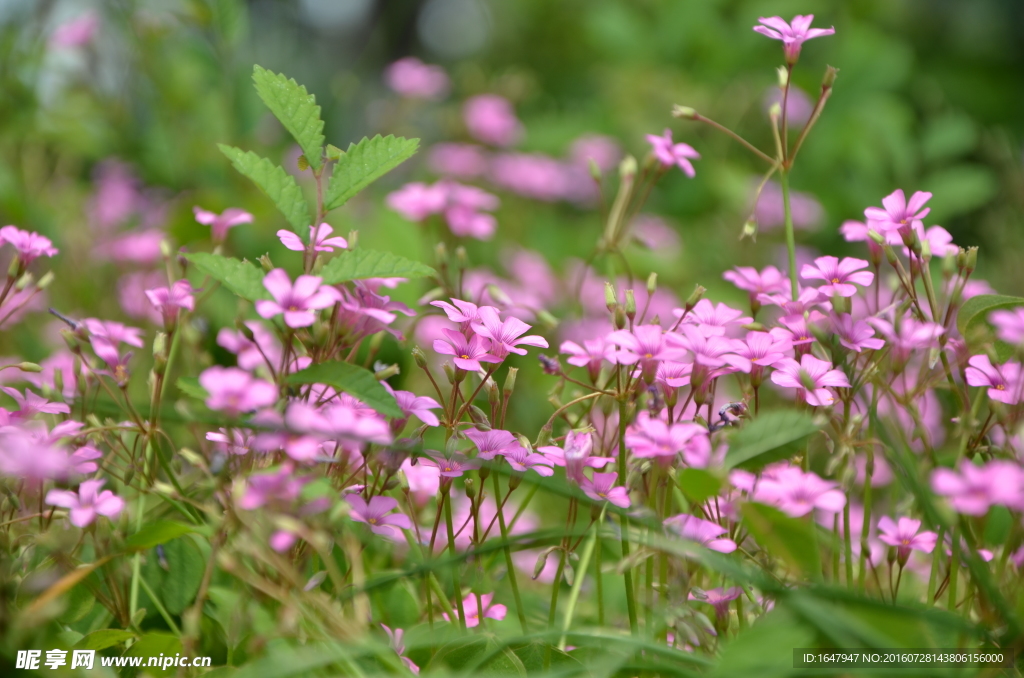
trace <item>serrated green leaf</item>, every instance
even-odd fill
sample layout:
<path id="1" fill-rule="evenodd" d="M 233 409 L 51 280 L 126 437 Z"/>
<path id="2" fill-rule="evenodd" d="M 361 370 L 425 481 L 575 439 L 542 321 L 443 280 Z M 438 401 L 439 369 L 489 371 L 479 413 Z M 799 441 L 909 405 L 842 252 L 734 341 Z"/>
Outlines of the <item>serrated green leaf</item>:
<path id="1" fill-rule="evenodd" d="M 770 463 L 791 455 L 805 438 L 819 430 L 820 426 L 810 414 L 792 410 L 782 410 L 762 413 L 732 435 L 725 461 L 726 469 L 739 468 L 755 471 Z"/>
<path id="2" fill-rule="evenodd" d="M 371 183 L 399 165 L 413 155 L 418 149 L 419 139 L 407 139 L 390 135 L 383 137 L 377 135 L 371 139 L 365 138 L 355 144 L 351 144 L 345 154 L 341 156 L 333 168 L 325 199 L 325 210 L 332 210 L 341 206 Z"/>
<path id="3" fill-rule="evenodd" d="M 129 631 L 118 629 L 111 629 L 101 629 L 88 634 L 75 644 L 74 649 L 91 650 L 104 650 L 124 642 L 129 639 L 134 638 L 135 634 Z"/>
<path id="4" fill-rule="evenodd" d="M 305 199 L 300 188 L 292 175 L 288 174 L 283 168 L 250 151 L 246 152 L 240 149 L 222 144 L 218 144 L 218 148 L 232 163 L 236 170 L 250 179 L 269 197 L 291 226 L 293 230 L 301 236 L 305 236 L 311 224 L 311 219 Z"/>
<path id="5" fill-rule="evenodd" d="M 209 393 L 199 384 L 198 377 L 182 376 L 176 382 L 179 389 L 188 396 L 204 401 L 209 398 Z"/>
<path id="6" fill-rule="evenodd" d="M 965 301 L 957 313 L 957 328 L 963 338 L 968 338 L 972 328 L 987 321 L 988 316 L 992 311 L 1024 306 L 1024 298 L 1004 295 L 978 295 Z"/>
<path id="7" fill-rule="evenodd" d="M 143 550 L 154 547 L 159 544 L 163 544 L 195 531 L 194 527 L 173 521 L 157 521 L 148 524 L 141 530 L 130 537 L 125 542 L 125 549 L 129 551 Z"/>
<path id="8" fill-rule="evenodd" d="M 250 301 L 270 298 L 269 294 L 263 284 L 264 275 L 261 269 L 249 262 L 210 253 L 192 253 L 183 255 L 201 271 L 210 276 L 239 296 Z"/>
<path id="9" fill-rule="evenodd" d="M 320 108 L 316 103 L 315 96 L 308 93 L 304 86 L 298 84 L 295 80 L 254 65 L 253 78 L 258 95 L 298 143 L 311 167 L 316 171 L 321 167 L 324 141 L 323 129 L 324 124 L 320 117 Z"/>
<path id="10" fill-rule="evenodd" d="M 436 272 L 430 267 L 415 261 L 387 252 L 359 248 L 342 252 L 327 263 L 320 272 L 324 284 L 333 285 L 358 279 L 398 277 L 407 278 L 435 276 Z"/>
<path id="11" fill-rule="evenodd" d="M 325 384 L 354 396 L 370 407 L 387 416 L 399 418 L 404 416 L 395 399 L 381 384 L 369 370 L 349 363 L 337 361 L 330 361 L 313 365 L 305 369 L 288 376 L 287 382 L 294 385 L 303 384 Z"/>
<path id="12" fill-rule="evenodd" d="M 741 508 L 744 523 L 759 545 L 772 554 L 781 558 L 790 565 L 812 577 L 820 576 L 821 570 L 820 555 L 814 525 L 810 522 L 810 518 L 802 519 L 792 517 L 773 507 L 756 503 L 746 503 Z"/>

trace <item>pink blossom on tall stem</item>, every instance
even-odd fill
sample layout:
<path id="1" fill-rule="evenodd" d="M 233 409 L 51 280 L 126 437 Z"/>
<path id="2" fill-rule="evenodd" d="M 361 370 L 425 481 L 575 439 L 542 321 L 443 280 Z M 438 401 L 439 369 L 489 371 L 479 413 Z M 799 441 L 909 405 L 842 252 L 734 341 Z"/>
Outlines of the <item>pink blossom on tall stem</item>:
<path id="1" fill-rule="evenodd" d="M 1024 471 L 1018 463 L 1005 460 L 994 460 L 980 467 L 968 462 L 963 462 L 960 466 L 959 472 L 946 468 L 939 468 L 932 471 L 931 482 L 932 490 L 937 494 L 949 497 L 952 507 L 959 513 L 978 516 L 985 514 L 991 505 L 1003 505 L 1019 510 L 1024 510 Z"/>
<path id="2" fill-rule="evenodd" d="M 19 409 L 9 415 L 14 419 L 28 419 L 37 414 L 51 414 L 70 413 L 69 405 L 62 403 L 53 403 L 28 389 L 23 394 L 15 388 L 0 385 L 0 389 L 15 400 Z"/>
<path id="3" fill-rule="evenodd" d="M 474 459 L 469 459 L 462 455 L 457 453 L 446 456 L 439 453 L 434 453 L 420 459 L 419 463 L 423 463 L 437 468 L 442 478 L 448 479 L 448 483 L 453 478 L 462 476 L 465 471 L 477 469 L 481 466 L 480 462 Z"/>
<path id="4" fill-rule="evenodd" d="M 386 197 L 385 201 L 389 208 L 397 212 L 410 221 L 421 222 L 429 216 L 441 212 L 447 203 L 447 192 L 441 184 L 429 185 L 419 182 L 414 182 L 405 185 L 400 189 L 391 193 Z"/>
<path id="5" fill-rule="evenodd" d="M 398 507 L 398 501 L 392 497 L 380 495 L 372 497 L 368 503 L 360 494 L 348 494 L 343 499 L 352 507 L 349 516 L 352 520 L 368 524 L 372 532 L 396 540 L 401 539 L 401 534 L 397 528 L 412 529 L 412 524 L 408 516 L 402 513 L 392 514 L 390 513 Z"/>
<path id="6" fill-rule="evenodd" d="M 804 42 L 811 39 L 831 35 L 835 33 L 834 27 L 826 28 L 810 28 L 814 15 L 796 15 L 790 23 L 785 22 L 781 17 L 759 18 L 760 25 L 752 27 L 754 31 L 766 36 L 783 42 L 786 61 L 791 66 L 797 62 Z"/>
<path id="7" fill-rule="evenodd" d="M 165 326 L 169 328 L 175 326 L 180 308 L 189 311 L 193 311 L 195 302 L 193 295 L 195 291 L 187 280 L 177 280 L 169 287 L 160 287 L 146 290 L 145 293 L 150 302 L 162 315 L 164 319 Z"/>
<path id="8" fill-rule="evenodd" d="M 118 515 L 124 509 L 125 501 L 109 490 L 99 491 L 105 483 L 104 479 L 82 481 L 77 493 L 65 490 L 52 489 L 47 494 L 45 500 L 47 504 L 69 509 L 70 522 L 77 527 L 85 527 L 93 522 L 99 514 L 112 519 Z"/>
<path id="9" fill-rule="evenodd" d="M 884 233 L 895 231 L 899 234 L 904 243 L 909 245 L 915 223 L 920 221 L 930 212 L 930 208 L 923 207 L 933 195 L 929 192 L 915 191 L 908 204 L 902 189 L 898 189 L 883 199 L 883 208 L 873 207 L 866 208 L 864 212 L 866 218 Z"/>
<path id="10" fill-rule="evenodd" d="M 810 405 L 824 407 L 834 403 L 835 397 L 827 387 L 851 387 L 847 377 L 841 370 L 833 369 L 831 363 L 807 354 L 802 356 L 799 363 L 792 359 L 787 359 L 777 364 L 770 378 L 777 385 L 788 388 L 796 388 L 803 399 Z"/>
<path id="11" fill-rule="evenodd" d="M 614 457 L 604 457 L 592 456 L 593 446 L 593 435 L 588 431 L 579 432 L 570 430 L 565 439 L 564 447 L 552 446 L 542 446 L 536 449 L 542 453 L 556 466 L 564 466 L 566 470 L 566 475 L 568 479 L 578 484 L 584 480 L 583 471 L 585 467 L 600 468 L 615 461 Z"/>
<path id="12" fill-rule="evenodd" d="M 197 222 L 211 227 L 211 239 L 218 243 L 224 241 L 230 229 L 238 225 L 253 222 L 254 218 L 252 214 L 238 208 L 228 208 L 220 215 L 197 206 L 193 206 L 193 211 Z"/>
<path id="13" fill-rule="evenodd" d="M 341 300 L 341 295 L 335 288 L 321 285 L 323 278 L 300 274 L 293 285 L 285 269 L 278 268 L 269 272 L 264 278 L 264 286 L 275 300 L 257 300 L 254 306 L 261 317 L 268 318 L 284 313 L 284 322 L 288 327 L 295 328 L 308 327 L 316 321 L 315 311 L 330 307 Z"/>
<path id="14" fill-rule="evenodd" d="M 503 360 L 490 353 L 491 341 L 476 334 L 468 338 L 459 332 L 446 328 L 441 330 L 446 339 L 436 339 L 433 343 L 433 350 L 439 354 L 454 356 L 453 361 L 458 368 L 469 371 L 475 372 L 483 369 L 480 362 L 499 363 Z"/>
<path id="15" fill-rule="evenodd" d="M 22 264 L 26 266 L 40 256 L 54 257 L 59 251 L 52 246 L 52 242 L 47 238 L 36 233 L 23 230 L 11 225 L 0 228 L 0 248 L 5 244 L 9 244 L 18 252 L 18 256 Z"/>
<path id="16" fill-rule="evenodd" d="M 627 430 L 625 436 L 626 445 L 636 458 L 673 457 L 681 452 L 687 464 L 693 466 L 704 466 L 710 453 L 710 445 L 706 428 L 698 424 L 690 422 L 669 424 L 660 418 L 651 417 L 648 412 L 642 411 L 634 423 Z"/>
<path id="17" fill-rule="evenodd" d="M 764 368 L 776 365 L 787 358 L 787 352 L 792 349 L 792 342 L 786 337 L 758 331 L 752 331 L 747 333 L 742 346 L 737 346 L 736 353 L 750 361 L 751 367 L 750 372 L 752 386 L 759 387 L 763 380 Z"/>
<path id="18" fill-rule="evenodd" d="M 216 366 L 207 369 L 200 374 L 199 383 L 209 394 L 206 404 L 210 409 L 223 411 L 232 416 L 274 404 L 278 397 L 277 388 L 269 382 L 255 378 L 247 372 L 238 368 L 227 368 Z"/>
<path id="19" fill-rule="evenodd" d="M 482 142 L 495 146 L 504 147 L 510 146 L 518 142 L 524 134 L 523 126 L 517 118 L 510 102 L 501 96 L 490 94 L 473 96 L 466 101 L 463 107 L 463 115 L 466 126 L 471 136 Z"/>
<path id="20" fill-rule="evenodd" d="M 450 80 L 442 67 L 423 63 L 420 59 L 410 56 L 398 60 L 389 65 L 384 72 L 384 80 L 388 87 L 401 96 L 418 99 L 440 99 L 450 90 Z"/>
<path id="21" fill-rule="evenodd" d="M 497 429 L 492 429 L 483 431 L 475 428 L 464 431 L 466 437 L 470 439 L 478 450 L 477 459 L 490 460 L 496 456 L 515 449 L 522 447 L 518 439 L 509 431 Z"/>
<path id="22" fill-rule="evenodd" d="M 987 387 L 987 393 L 990 399 L 1010 405 L 1014 405 L 1021 402 L 1024 385 L 1020 363 L 1013 361 L 994 367 L 987 355 L 974 355 L 968 361 L 968 366 L 965 371 L 966 380 L 969 385 L 977 387 Z"/>
<path id="23" fill-rule="evenodd" d="M 856 320 L 849 314 L 837 314 L 833 313 L 830 318 L 833 330 L 843 346 L 853 351 L 860 352 L 865 349 L 878 350 L 884 347 L 885 341 L 875 337 L 874 329 L 865 321 Z"/>
<path id="24" fill-rule="evenodd" d="M 409 670 L 415 675 L 419 675 L 420 669 L 412 660 L 405 656 L 405 648 L 403 640 L 404 630 L 397 627 L 394 631 L 383 623 L 381 625 L 389 639 L 389 644 Z"/>
<path id="25" fill-rule="evenodd" d="M 463 607 L 466 617 L 466 628 L 473 628 L 479 625 L 482 618 L 488 618 L 500 621 L 504 619 L 507 613 L 507 606 L 499 604 L 492 604 L 494 593 L 480 594 L 480 602 L 483 608 L 481 613 L 476 594 L 471 593 L 463 599 Z M 442 617 L 449 621 L 448 615 L 442 612 Z"/>
<path id="26" fill-rule="evenodd" d="M 707 299 L 702 299 L 687 313 L 683 308 L 673 309 L 673 315 L 682 319 L 682 323 L 699 325 L 704 333 L 710 335 L 723 335 L 731 328 L 752 322 L 752 318 L 743 316 L 743 312 L 733 308 L 724 303 L 715 304 Z"/>
<path id="27" fill-rule="evenodd" d="M 631 331 L 624 329 L 611 332 L 604 340 L 619 347 L 614 356 L 615 363 L 626 365 L 639 364 L 644 381 L 649 384 L 653 383 L 659 361 L 665 360 L 680 360 L 685 354 L 677 347 L 671 346 L 666 340 L 664 330 L 658 325 L 636 325 Z"/>
<path id="28" fill-rule="evenodd" d="M 432 398 L 424 396 L 418 396 L 412 392 L 400 390 L 394 390 L 385 382 L 380 382 L 394 396 L 399 407 L 403 412 L 405 417 L 399 420 L 395 420 L 393 429 L 397 426 L 398 431 L 393 431 L 397 433 L 403 427 L 409 416 L 416 416 L 420 421 L 428 426 L 437 427 L 440 423 L 437 417 L 431 410 L 443 407 Z"/>
<path id="29" fill-rule="evenodd" d="M 553 461 L 542 454 L 530 452 L 527 448 L 520 446 L 504 449 L 500 454 L 517 473 L 524 473 L 528 470 L 533 470 L 541 476 L 548 477 L 553 475 Z"/>
<path id="30" fill-rule="evenodd" d="M 676 165 L 690 178 L 695 177 L 695 170 L 690 160 L 700 158 L 700 154 L 691 146 L 685 143 L 673 143 L 671 130 L 666 128 L 661 136 L 650 134 L 645 137 L 652 147 L 652 152 L 664 169 Z"/>
<path id="31" fill-rule="evenodd" d="M 885 341 L 889 345 L 890 357 L 894 364 L 901 369 L 915 351 L 924 350 L 939 347 L 938 338 L 945 332 L 945 328 L 939 324 L 926 321 L 919 321 L 910 317 L 896 318 L 891 313 L 886 317 L 871 317 L 866 320 L 881 334 Z"/>
<path id="32" fill-rule="evenodd" d="M 714 333 L 710 334 L 703 326 L 685 324 L 680 327 L 682 336 L 670 333 L 665 335 L 670 343 L 693 352 L 694 367 L 691 376 L 691 383 L 698 387 L 704 387 L 708 380 L 735 371 L 750 372 L 751 362 L 740 354 L 743 343 Z"/>
<path id="33" fill-rule="evenodd" d="M 825 281 L 825 285 L 818 287 L 819 293 L 829 297 L 837 296 L 844 297 L 853 297 L 857 292 L 855 285 L 869 286 L 874 279 L 874 274 L 869 271 L 859 271 L 869 265 L 867 261 L 849 257 L 841 260 L 831 256 L 824 256 L 816 259 L 814 265 L 804 265 L 801 271 L 801 278 L 808 280 L 816 279 Z"/>
<path id="34" fill-rule="evenodd" d="M 499 317 L 498 311 L 494 307 L 484 306 L 479 309 L 479 321 L 471 323 L 472 330 L 478 335 L 491 340 L 490 353 L 499 359 L 503 359 L 510 353 L 524 355 L 528 352 L 518 346 L 522 345 L 548 348 L 548 343 L 543 337 L 536 335 L 520 336 L 532 327 L 515 317 L 509 317 L 502 321 Z"/>
<path id="35" fill-rule="evenodd" d="M 728 616 L 728 606 L 731 601 L 737 599 L 741 594 L 743 590 L 739 587 L 731 587 L 727 589 L 721 587 L 703 591 L 690 591 L 688 599 L 692 601 L 698 601 L 707 603 L 713 606 L 715 610 L 717 618 L 722 619 Z"/>
<path id="36" fill-rule="evenodd" d="M 455 143 L 439 143 L 433 145 L 429 150 L 427 162 L 432 171 L 441 175 L 465 179 L 477 177 L 485 173 L 487 169 L 488 158 L 484 149 L 478 145 Z"/>
<path id="37" fill-rule="evenodd" d="M 1011 310 L 998 310 L 991 313 L 988 317 L 989 321 L 995 326 L 997 337 L 1006 342 L 1012 344 L 1024 344 L 1024 307 L 1019 307 Z"/>
<path id="38" fill-rule="evenodd" d="M 559 346 L 559 351 L 570 356 L 567 361 L 570 365 L 586 367 L 591 380 L 596 381 L 605 362 L 611 363 L 615 361 L 616 351 L 614 345 L 601 336 L 597 338 L 584 340 L 582 346 L 572 341 L 565 341 Z"/>
<path id="39" fill-rule="evenodd" d="M 790 516 L 799 517 L 817 509 L 831 513 L 841 511 L 846 502 L 846 496 L 838 487 L 837 483 L 824 480 L 812 472 L 805 473 L 797 467 L 787 467 L 780 469 L 770 476 L 763 475 L 755 490 L 755 500 L 774 505 Z"/>
<path id="40" fill-rule="evenodd" d="M 720 537 L 729 531 L 716 523 L 704 520 L 688 514 L 680 514 L 664 520 L 664 524 L 678 533 L 685 539 L 694 541 L 710 549 L 724 553 L 731 553 L 737 549 L 737 545 L 733 540 Z"/>
<path id="41" fill-rule="evenodd" d="M 913 549 L 925 553 L 931 553 L 934 549 L 937 539 L 937 533 L 929 531 L 920 531 L 921 521 L 905 517 L 900 517 L 897 523 L 887 516 L 883 516 L 878 520 L 879 540 L 891 546 L 897 547 L 897 561 L 902 565 L 906 563 Z"/>
<path id="42" fill-rule="evenodd" d="M 768 266 L 759 272 L 754 267 L 737 267 L 733 270 L 723 273 L 723 278 L 732 283 L 739 289 L 749 293 L 752 310 L 760 307 L 759 294 L 785 294 L 789 292 L 790 285 L 788 277 L 784 273 L 774 266 Z"/>
<path id="43" fill-rule="evenodd" d="M 346 249 L 348 245 L 347 240 L 340 236 L 330 237 L 333 232 L 333 227 L 326 223 L 321 223 L 317 229 L 310 225 L 310 234 L 309 239 L 313 252 L 331 252 L 335 249 Z M 280 229 L 276 234 L 287 249 L 294 251 L 305 251 L 307 246 L 295 232 L 284 229 Z"/>
<path id="44" fill-rule="evenodd" d="M 438 493 L 440 485 L 440 473 L 437 466 L 424 463 L 414 463 L 409 459 L 405 459 L 400 468 L 406 479 L 410 493 L 418 506 L 423 506 Z"/>
<path id="45" fill-rule="evenodd" d="M 478 306 L 474 303 L 457 299 L 452 299 L 450 303 L 438 300 L 430 302 L 430 305 L 439 308 L 444 311 L 450 321 L 455 322 L 460 324 L 460 330 L 466 332 L 470 329 L 471 323 L 479 321 Z"/>
<path id="46" fill-rule="evenodd" d="M 615 472 L 603 473 L 595 472 L 592 479 L 585 478 L 580 484 L 580 489 L 582 489 L 586 496 L 595 501 L 608 501 L 621 508 L 629 508 L 630 500 L 626 487 L 614 485 L 619 474 Z"/>

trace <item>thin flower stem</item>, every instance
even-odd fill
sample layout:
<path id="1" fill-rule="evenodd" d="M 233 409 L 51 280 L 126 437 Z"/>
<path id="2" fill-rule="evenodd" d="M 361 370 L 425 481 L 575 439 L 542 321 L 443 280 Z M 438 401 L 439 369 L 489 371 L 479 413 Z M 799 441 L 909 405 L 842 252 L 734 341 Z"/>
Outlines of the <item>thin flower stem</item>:
<path id="1" fill-rule="evenodd" d="M 618 470 L 619 476 L 619 481 L 625 484 L 627 475 L 625 436 L 627 407 L 626 399 L 622 398 L 619 402 Z M 631 568 L 626 567 L 624 574 L 624 581 L 627 605 L 627 610 L 631 633 L 634 637 L 639 635 L 636 605 L 634 594 L 633 580 Z M 630 550 L 628 533 L 629 531 L 629 520 L 626 514 L 620 515 L 621 545 L 623 561 L 629 558 Z"/>
<path id="2" fill-rule="evenodd" d="M 770 164 L 775 164 L 776 160 L 772 158 L 753 145 L 735 132 L 730 129 L 711 119 L 699 114 L 695 114 L 693 119 L 697 121 L 703 122 L 726 134 L 738 142 L 760 158 Z"/>
<path id="3" fill-rule="evenodd" d="M 955 611 L 956 607 L 957 589 L 959 574 L 961 545 L 960 547 L 960 527 L 955 525 L 952 533 L 951 548 L 952 554 L 950 568 L 947 608 L 951 611 Z M 937 544 L 937 548 L 941 548 L 941 544 Z"/>
<path id="4" fill-rule="evenodd" d="M 789 179 L 789 170 L 785 168 L 779 171 L 784 209 L 784 220 L 791 287 L 792 301 L 798 300 L 799 290 L 796 266 L 795 237 L 790 198 Z"/>
<path id="5" fill-rule="evenodd" d="M 458 564 L 455 560 L 457 556 L 454 534 L 451 506 L 452 501 L 446 501 L 444 508 L 446 525 L 448 536 L 448 544 L 450 556 L 453 560 L 452 567 L 452 580 L 455 598 L 458 611 L 459 623 L 462 630 L 466 631 L 466 620 L 462 597 L 461 585 Z M 479 614 L 483 615 L 483 610 L 479 610 Z"/>
<path id="6" fill-rule="evenodd" d="M 558 646 L 559 650 L 564 651 L 566 646 L 566 635 L 569 631 L 584 578 L 597 541 L 600 523 L 603 519 L 607 503 L 602 511 L 597 523 L 593 526 L 592 533 L 581 554 L 573 584 L 567 604 L 563 623 L 562 634 Z"/>
<path id="7" fill-rule="evenodd" d="M 517 613 L 523 633 L 528 634 L 528 628 L 524 608 L 521 599 L 518 586 L 515 567 L 512 559 L 511 550 L 508 540 L 508 533 L 503 514 L 503 502 L 502 507 L 498 507 L 497 514 L 504 547 L 504 551 L 509 581 L 512 590 Z M 500 493 L 500 487 L 497 474 L 492 474 L 492 485 L 496 498 Z"/>
<path id="8" fill-rule="evenodd" d="M 931 565 L 927 591 L 926 603 L 930 606 L 934 605 L 936 589 L 936 582 L 939 569 L 940 557 L 940 548 L 933 549 Z M 941 546 L 944 542 L 945 528 L 939 527 L 936 542 L 937 546 Z"/>

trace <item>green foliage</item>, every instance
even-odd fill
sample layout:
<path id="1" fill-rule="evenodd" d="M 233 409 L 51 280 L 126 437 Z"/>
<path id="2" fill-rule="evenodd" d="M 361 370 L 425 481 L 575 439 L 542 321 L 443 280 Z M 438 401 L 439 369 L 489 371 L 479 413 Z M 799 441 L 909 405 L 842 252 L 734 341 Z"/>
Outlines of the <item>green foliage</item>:
<path id="1" fill-rule="evenodd" d="M 678 485 L 687 499 L 693 502 L 701 503 L 718 494 L 723 484 L 723 480 L 706 469 L 691 468 L 680 471 L 678 478 Z"/>
<path id="2" fill-rule="evenodd" d="M 756 503 L 746 503 L 741 508 L 744 524 L 761 547 L 772 554 L 781 557 L 786 563 L 807 575 L 817 579 L 821 573 L 821 563 L 817 536 L 814 531 L 816 528 L 808 516 L 803 519 L 791 517 L 774 507 Z"/>
<path id="3" fill-rule="evenodd" d="M 316 364 L 288 376 L 287 383 L 295 385 L 306 384 L 325 384 L 354 396 L 370 407 L 387 416 L 400 417 L 404 416 L 395 399 L 381 384 L 369 370 L 349 363 L 338 361 L 330 361 Z"/>
<path id="4" fill-rule="evenodd" d="M 430 267 L 415 261 L 387 252 L 359 248 L 342 252 L 327 263 L 320 272 L 324 284 L 333 285 L 359 279 L 396 277 L 411 278 L 433 276 L 437 273 Z"/>
<path id="5" fill-rule="evenodd" d="M 264 274 L 261 269 L 249 262 L 211 253 L 191 253 L 184 256 L 202 272 L 219 282 L 231 291 L 244 299 L 251 301 L 271 298 L 263 283 Z"/>
<path id="6" fill-rule="evenodd" d="M 970 339 L 976 328 L 987 323 L 988 316 L 993 311 L 1018 307 L 1024 305 L 1024 298 L 1004 295 L 978 295 L 966 300 L 957 313 L 957 329 L 964 338 Z"/>
<path id="7" fill-rule="evenodd" d="M 324 124 L 320 117 L 320 108 L 316 103 L 315 97 L 293 79 L 277 74 L 255 65 L 253 72 L 253 79 L 258 95 L 299 144 L 308 163 L 315 171 L 321 168 L 324 140 L 323 130 Z"/>
<path id="8" fill-rule="evenodd" d="M 731 436 L 729 449 L 726 455 L 725 464 L 727 469 L 738 468 L 753 471 L 757 471 L 772 462 L 791 456 L 800 446 L 807 437 L 820 429 L 821 425 L 809 413 L 793 410 L 782 410 L 762 413 L 737 431 Z"/>
<path id="9" fill-rule="evenodd" d="M 163 544 L 164 564 L 154 551 L 146 554 L 146 562 L 141 573 L 144 579 L 158 596 L 168 612 L 173 615 L 181 614 L 193 601 L 199 588 L 206 564 L 206 560 L 192 539 L 185 537 L 171 540 Z M 144 592 L 140 594 L 140 607 L 146 607 L 152 615 L 157 611 L 145 601 L 147 597 Z"/>
<path id="10" fill-rule="evenodd" d="M 281 167 L 251 151 L 246 152 L 240 149 L 222 144 L 218 144 L 218 148 L 231 162 L 235 169 L 253 181 L 272 201 L 291 226 L 293 230 L 301 236 L 305 235 L 311 223 L 308 207 L 301 191 L 293 176 L 289 174 Z"/>
<path id="11" fill-rule="evenodd" d="M 568 678 L 572 676 L 590 676 L 585 666 L 577 659 L 569 654 L 542 642 L 536 641 L 529 644 L 513 648 L 514 653 L 520 660 L 529 676 L 556 675 Z"/>
<path id="12" fill-rule="evenodd" d="M 93 650 L 103 650 L 123 643 L 128 640 L 136 637 L 135 633 L 126 630 L 106 628 L 98 630 L 86 635 L 74 645 L 74 649 Z"/>
<path id="13" fill-rule="evenodd" d="M 371 139 L 365 138 L 355 144 L 351 144 L 334 166 L 325 197 L 325 209 L 329 211 L 341 206 L 371 183 L 399 165 L 413 155 L 418 148 L 419 139 L 407 139 L 390 135 L 383 137 L 377 135 Z"/>
<path id="14" fill-rule="evenodd" d="M 177 382 L 177 387 L 185 394 L 193 398 L 204 401 L 209 398 L 209 393 L 201 386 L 197 377 L 183 376 L 178 378 Z"/>
<path id="15" fill-rule="evenodd" d="M 172 521 L 162 520 L 146 524 L 141 530 L 130 537 L 125 542 L 125 549 L 129 551 L 136 551 L 148 549 L 194 532 L 195 528 L 185 524 Z"/>
<path id="16" fill-rule="evenodd" d="M 527 676 L 527 670 L 517 654 L 507 647 L 502 647 L 499 651 L 495 636 L 489 634 L 465 636 L 452 641 L 440 648 L 434 656 L 427 668 L 428 672 L 444 667 L 460 673 L 475 676 Z"/>

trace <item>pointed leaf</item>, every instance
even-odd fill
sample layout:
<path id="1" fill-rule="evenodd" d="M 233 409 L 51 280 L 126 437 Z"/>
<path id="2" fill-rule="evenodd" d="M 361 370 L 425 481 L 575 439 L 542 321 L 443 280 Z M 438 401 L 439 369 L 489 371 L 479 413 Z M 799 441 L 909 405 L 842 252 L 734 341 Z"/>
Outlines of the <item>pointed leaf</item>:
<path id="1" fill-rule="evenodd" d="M 821 572 L 820 554 L 814 526 L 809 517 L 805 519 L 794 518 L 773 507 L 756 503 L 746 503 L 741 508 L 744 524 L 760 546 L 773 555 L 779 556 L 790 565 L 812 577 L 820 576 Z"/>
<path id="2" fill-rule="evenodd" d="M 246 261 L 209 253 L 191 253 L 183 255 L 201 271 L 210 276 L 239 296 L 250 301 L 270 298 L 269 294 L 263 284 L 264 274 L 262 270 L 255 265 Z"/>
<path id="3" fill-rule="evenodd" d="M 371 139 L 365 138 L 356 144 L 351 144 L 345 154 L 340 157 L 333 169 L 325 200 L 325 210 L 331 210 L 338 208 L 371 183 L 402 163 L 417 151 L 420 139 L 407 139 L 390 135 L 384 138 L 378 135 Z"/>
<path id="4" fill-rule="evenodd" d="M 293 176 L 287 173 L 283 168 L 256 154 L 222 144 L 218 144 L 219 149 L 232 163 L 235 169 L 253 181 L 274 203 L 297 234 L 305 235 L 312 222 L 305 199 Z"/>
<path id="5" fill-rule="evenodd" d="M 315 96 L 308 93 L 304 86 L 299 85 L 296 81 L 281 74 L 276 74 L 255 64 L 253 78 L 258 95 L 298 143 L 311 167 L 318 171 L 322 163 L 322 149 L 325 141 L 323 131 L 324 124 L 320 117 L 320 108 L 316 103 Z"/>
<path id="6" fill-rule="evenodd" d="M 731 436 L 729 448 L 725 460 L 725 467 L 730 469 L 739 467 L 748 470 L 755 471 L 774 461 L 787 457 L 794 453 L 804 439 L 821 428 L 820 424 L 808 413 L 791 410 L 783 410 L 763 413 L 737 431 Z"/>
<path id="7" fill-rule="evenodd" d="M 189 376 L 181 376 L 176 382 L 179 389 L 188 396 L 204 401 L 209 398 L 209 392 L 199 384 L 198 378 Z"/>
<path id="8" fill-rule="evenodd" d="M 91 650 L 104 650 L 124 642 L 129 639 L 134 638 L 135 634 L 129 631 L 118 629 L 112 629 L 108 628 L 95 631 L 85 636 L 74 645 L 74 649 Z"/>
<path id="9" fill-rule="evenodd" d="M 343 252 L 329 261 L 320 272 L 324 284 L 333 285 L 359 279 L 397 277 L 406 278 L 435 276 L 435 271 L 430 267 L 420 263 L 391 253 L 360 248 Z"/>
<path id="10" fill-rule="evenodd" d="M 352 395 L 370 407 L 387 416 L 398 418 L 405 417 L 395 399 L 380 383 L 371 371 L 349 363 L 337 361 L 331 361 L 312 365 L 305 369 L 290 375 L 286 381 L 290 384 L 325 384 Z"/>
<path id="11" fill-rule="evenodd" d="M 148 524 L 141 530 L 130 537 L 125 542 L 125 549 L 129 551 L 136 551 L 148 549 L 196 531 L 191 527 L 185 524 L 172 521 L 157 521 Z"/>
<path id="12" fill-rule="evenodd" d="M 722 479 L 705 469 L 693 468 L 686 468 L 678 475 L 678 484 L 686 498 L 693 502 L 701 503 L 709 498 L 717 495 L 721 489 L 723 483 Z"/>
<path id="13" fill-rule="evenodd" d="M 965 339 L 969 338 L 972 328 L 984 323 L 992 311 L 1024 306 L 1024 298 L 1000 295 L 978 295 L 965 301 L 957 313 L 957 329 Z"/>

